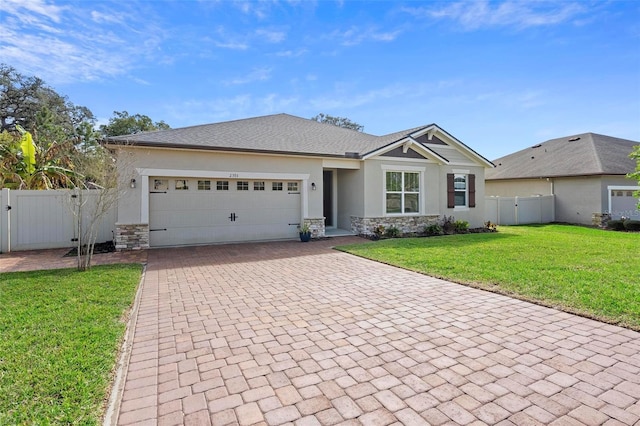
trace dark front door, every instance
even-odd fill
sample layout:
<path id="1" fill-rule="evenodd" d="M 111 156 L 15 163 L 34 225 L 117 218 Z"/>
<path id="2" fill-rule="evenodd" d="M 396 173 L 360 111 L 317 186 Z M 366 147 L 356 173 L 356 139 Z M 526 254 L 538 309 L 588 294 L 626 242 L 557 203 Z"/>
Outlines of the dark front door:
<path id="1" fill-rule="evenodd" d="M 323 171 L 323 215 L 325 218 L 325 226 L 334 226 L 333 219 L 333 171 Z"/>

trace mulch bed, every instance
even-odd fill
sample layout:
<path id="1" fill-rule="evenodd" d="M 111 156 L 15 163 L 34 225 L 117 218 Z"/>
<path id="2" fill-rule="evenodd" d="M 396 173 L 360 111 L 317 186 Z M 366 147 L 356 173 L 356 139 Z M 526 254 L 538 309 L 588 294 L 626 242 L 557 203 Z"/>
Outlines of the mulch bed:
<path id="1" fill-rule="evenodd" d="M 102 254 L 106 253 L 115 252 L 115 246 L 112 240 L 107 242 L 99 243 L 94 244 L 94 254 Z M 77 252 L 77 247 L 73 247 L 64 257 L 73 257 L 77 256 L 78 250 Z M 82 246 L 85 247 L 87 246 Z"/>

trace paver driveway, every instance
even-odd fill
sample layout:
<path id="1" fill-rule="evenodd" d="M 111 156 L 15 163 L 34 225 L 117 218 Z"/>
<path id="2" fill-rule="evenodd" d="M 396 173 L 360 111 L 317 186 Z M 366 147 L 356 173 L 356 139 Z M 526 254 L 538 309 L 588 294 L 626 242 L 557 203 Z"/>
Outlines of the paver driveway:
<path id="1" fill-rule="evenodd" d="M 395 424 L 608 424 L 636 424 L 640 418 L 640 334 L 635 332 L 498 295 L 465 287 L 330 250 L 328 245 L 350 241 L 341 239 L 304 244 L 293 242 L 170 249 L 149 251 L 131 355 L 117 420 L 118 424 L 215 424 L 378 425 Z"/>

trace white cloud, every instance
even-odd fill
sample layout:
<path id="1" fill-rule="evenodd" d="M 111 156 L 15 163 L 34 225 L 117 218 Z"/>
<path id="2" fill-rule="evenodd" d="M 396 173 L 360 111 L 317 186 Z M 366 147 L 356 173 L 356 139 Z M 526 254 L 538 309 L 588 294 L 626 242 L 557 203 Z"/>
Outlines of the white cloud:
<path id="1" fill-rule="evenodd" d="M 259 38 L 268 42 L 273 43 L 279 43 L 285 40 L 286 36 L 286 33 L 282 31 L 278 31 L 262 29 L 255 30 L 255 35 Z"/>
<path id="2" fill-rule="evenodd" d="M 328 38 L 339 40 L 339 43 L 344 46 L 355 46 L 367 41 L 378 41 L 389 42 L 395 40 L 401 32 L 400 30 L 390 31 L 381 31 L 374 27 L 362 28 L 357 26 L 353 26 L 346 30 L 336 30 L 329 34 Z"/>
<path id="3" fill-rule="evenodd" d="M 57 84 L 78 81 L 92 81 L 127 74 L 134 68 L 155 55 L 157 47 L 163 36 L 163 31 L 153 23 L 152 12 L 140 9 L 145 5 L 136 5 L 108 3 L 81 3 L 89 7 L 61 7 L 44 0 L 23 1 L 5 0 L 0 25 L 0 58 L 23 73 L 36 75 L 50 84 Z M 141 33 L 145 35 L 143 43 L 139 42 Z"/>
<path id="4" fill-rule="evenodd" d="M 241 85 L 259 81 L 268 81 L 271 77 L 271 68 L 259 68 L 254 70 L 248 74 L 244 76 L 237 77 L 231 80 L 225 81 L 225 85 Z"/>
<path id="5" fill-rule="evenodd" d="M 417 18 L 446 19 L 456 22 L 465 30 L 475 30 L 488 27 L 513 27 L 521 29 L 540 26 L 557 25 L 575 20 L 584 13 L 586 9 L 582 4 L 575 2 L 505 1 L 501 3 L 490 2 L 485 0 L 470 2 L 465 1 L 449 3 L 442 7 L 427 6 L 423 7 L 403 7 L 403 11 Z"/>

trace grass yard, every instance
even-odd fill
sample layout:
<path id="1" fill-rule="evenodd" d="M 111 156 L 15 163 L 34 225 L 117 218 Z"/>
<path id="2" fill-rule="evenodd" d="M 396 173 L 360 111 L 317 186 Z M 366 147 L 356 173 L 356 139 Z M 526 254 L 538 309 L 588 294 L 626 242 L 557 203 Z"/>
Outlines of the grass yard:
<path id="1" fill-rule="evenodd" d="M 392 239 L 358 245 L 344 246 L 338 249 L 360 256 L 456 282 L 463 283 L 537 302 L 571 312 L 578 313 L 640 330 L 640 233 L 613 232 L 577 226 L 553 225 L 500 227 L 498 233 L 470 234 L 423 238 Z"/>
<path id="2" fill-rule="evenodd" d="M 78 272 L 74 269 L 8 273 L 0 273 L 0 424 L 100 424 L 103 415 L 117 355 L 126 327 L 124 315 L 132 304 L 141 275 L 141 265 L 94 266 L 89 272 Z"/>

